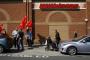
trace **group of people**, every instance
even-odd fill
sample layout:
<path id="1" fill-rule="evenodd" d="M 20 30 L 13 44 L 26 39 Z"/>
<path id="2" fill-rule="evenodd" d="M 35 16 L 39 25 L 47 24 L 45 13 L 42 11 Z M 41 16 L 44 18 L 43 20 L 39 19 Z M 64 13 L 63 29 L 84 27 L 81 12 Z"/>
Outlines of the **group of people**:
<path id="1" fill-rule="evenodd" d="M 52 49 L 53 50 L 58 50 L 59 48 L 59 44 L 61 41 L 60 35 L 58 31 L 56 29 L 55 34 L 56 32 L 55 36 L 55 40 L 52 40 L 50 36 L 49 35 L 46 41 L 47 43 L 47 47 L 44 49 L 48 50 Z"/>
<path id="2" fill-rule="evenodd" d="M 14 43 L 14 47 L 18 49 L 18 50 L 22 49 L 20 50 L 24 50 L 24 46 L 23 42 L 24 38 L 24 31 L 23 33 L 22 29 L 15 29 L 17 30 L 13 30 L 12 34 Z M 31 29 L 27 28 L 26 32 L 25 36 L 26 34 L 26 37 L 28 44 L 29 47 L 32 47 L 32 42 L 31 44 L 32 40 L 32 34 Z"/>
<path id="3" fill-rule="evenodd" d="M 28 47 L 32 47 L 30 48 L 34 47 L 31 45 L 33 45 L 32 34 L 32 30 L 31 29 L 27 27 L 26 32 L 27 33 L 23 34 L 25 33 L 21 30 L 23 29 L 20 29 L 16 28 L 16 29 L 12 31 L 13 40 L 13 44 L 16 49 L 17 47 L 17 50 L 24 50 L 24 43 L 23 45 L 24 35 L 25 35 L 26 39 L 27 41 Z M 55 40 L 52 40 L 50 36 L 48 36 L 48 38 L 46 40 L 46 45 L 47 45 L 45 49 L 50 50 L 50 49 L 57 50 L 59 49 L 59 45 L 61 41 L 60 33 L 56 30 L 55 31 Z M 4 31 L 0 32 L 5 36 L 7 36 L 5 29 L 2 30 Z M 77 32 L 74 32 L 74 38 L 78 37 L 77 36 Z M 1 35 L 1 34 L 0 33 L 0 35 Z"/>
<path id="4" fill-rule="evenodd" d="M 58 50 L 59 49 L 59 45 L 61 41 L 60 33 L 56 30 L 55 31 L 55 41 L 54 39 L 53 41 L 49 35 L 46 41 L 46 43 L 47 47 L 44 49 L 48 50 L 53 49 L 54 50 Z M 77 34 L 78 36 L 77 32 L 74 32 L 74 38 L 77 38 Z"/>
<path id="5" fill-rule="evenodd" d="M 12 34 L 14 43 L 14 47 L 18 49 L 19 50 L 21 50 L 19 49 L 24 50 L 23 39 L 24 41 L 24 31 L 23 33 L 22 29 L 15 29 L 17 30 L 13 30 Z M 56 30 L 55 33 L 56 33 L 55 36 L 55 41 L 52 40 L 50 36 L 48 36 L 47 40 L 46 38 L 47 44 L 47 45 L 46 49 L 50 49 L 52 47 L 53 50 L 58 50 L 59 48 L 59 46 L 58 46 L 61 40 L 59 32 Z M 27 41 L 28 47 L 32 47 L 33 42 L 32 37 L 32 33 L 31 29 L 27 28 L 26 31 L 26 32 L 25 36 Z M 21 49 L 21 48 L 22 48 L 23 49 Z"/>

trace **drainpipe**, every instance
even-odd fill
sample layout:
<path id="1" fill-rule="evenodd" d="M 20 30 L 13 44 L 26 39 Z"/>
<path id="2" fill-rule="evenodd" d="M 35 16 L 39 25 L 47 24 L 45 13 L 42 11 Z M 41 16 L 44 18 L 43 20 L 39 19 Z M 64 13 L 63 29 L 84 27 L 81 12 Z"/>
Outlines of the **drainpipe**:
<path id="1" fill-rule="evenodd" d="M 34 0 L 32 0 L 31 4 L 32 14 L 32 38 L 34 42 L 35 36 L 35 15 L 34 4 Z"/>

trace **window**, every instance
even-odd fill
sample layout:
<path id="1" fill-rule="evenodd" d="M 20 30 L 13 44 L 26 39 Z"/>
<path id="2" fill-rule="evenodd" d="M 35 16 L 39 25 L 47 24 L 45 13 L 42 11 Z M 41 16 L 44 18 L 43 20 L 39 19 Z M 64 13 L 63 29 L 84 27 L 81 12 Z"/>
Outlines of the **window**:
<path id="1" fill-rule="evenodd" d="M 90 37 L 88 37 L 84 40 L 86 40 L 86 42 L 90 42 Z"/>

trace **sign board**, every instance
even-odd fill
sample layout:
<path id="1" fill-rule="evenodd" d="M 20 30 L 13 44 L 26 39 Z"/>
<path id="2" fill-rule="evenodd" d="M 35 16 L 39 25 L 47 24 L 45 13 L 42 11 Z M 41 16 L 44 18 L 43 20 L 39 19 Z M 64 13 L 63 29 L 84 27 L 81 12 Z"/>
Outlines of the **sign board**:
<path id="1" fill-rule="evenodd" d="M 40 4 L 40 9 L 79 9 L 80 5 L 79 7 L 79 4 Z"/>
<path id="2" fill-rule="evenodd" d="M 86 0 L 32 0 L 35 2 L 86 2 Z"/>
<path id="3" fill-rule="evenodd" d="M 64 3 L 35 3 L 34 8 L 35 9 L 86 9 L 86 3 L 69 3 L 71 2 L 68 3 L 64 2 L 66 3 L 62 2 Z"/>

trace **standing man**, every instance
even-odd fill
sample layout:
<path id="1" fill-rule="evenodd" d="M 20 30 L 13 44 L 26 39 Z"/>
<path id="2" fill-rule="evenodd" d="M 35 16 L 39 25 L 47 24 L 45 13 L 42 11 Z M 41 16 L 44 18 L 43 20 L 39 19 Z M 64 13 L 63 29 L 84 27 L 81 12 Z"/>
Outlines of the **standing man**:
<path id="1" fill-rule="evenodd" d="M 29 47 L 30 47 L 30 43 L 29 32 L 29 28 L 27 26 L 26 33 L 26 38 L 28 46 Z"/>
<path id="2" fill-rule="evenodd" d="M 17 38 L 18 30 L 16 29 L 17 30 L 13 30 L 12 33 L 13 38 L 14 46 L 16 49 L 17 43 Z"/>
<path id="3" fill-rule="evenodd" d="M 30 39 L 30 46 L 32 47 L 33 42 L 32 37 L 32 32 L 31 28 L 29 33 Z"/>
<path id="4" fill-rule="evenodd" d="M 58 45 L 59 44 L 61 40 L 59 32 L 56 30 L 55 33 L 56 33 L 55 36 L 57 47 L 58 48 L 59 48 Z"/>
<path id="5" fill-rule="evenodd" d="M 18 44 L 19 44 L 18 48 L 20 49 L 20 43 L 23 51 L 24 49 L 23 40 L 24 34 L 24 33 L 21 28 L 18 32 Z"/>
<path id="6" fill-rule="evenodd" d="M 27 28 L 27 32 L 26 30 L 27 35 L 27 39 L 28 47 L 32 47 L 32 41 L 33 43 L 32 38 L 32 33 L 31 29 Z"/>

